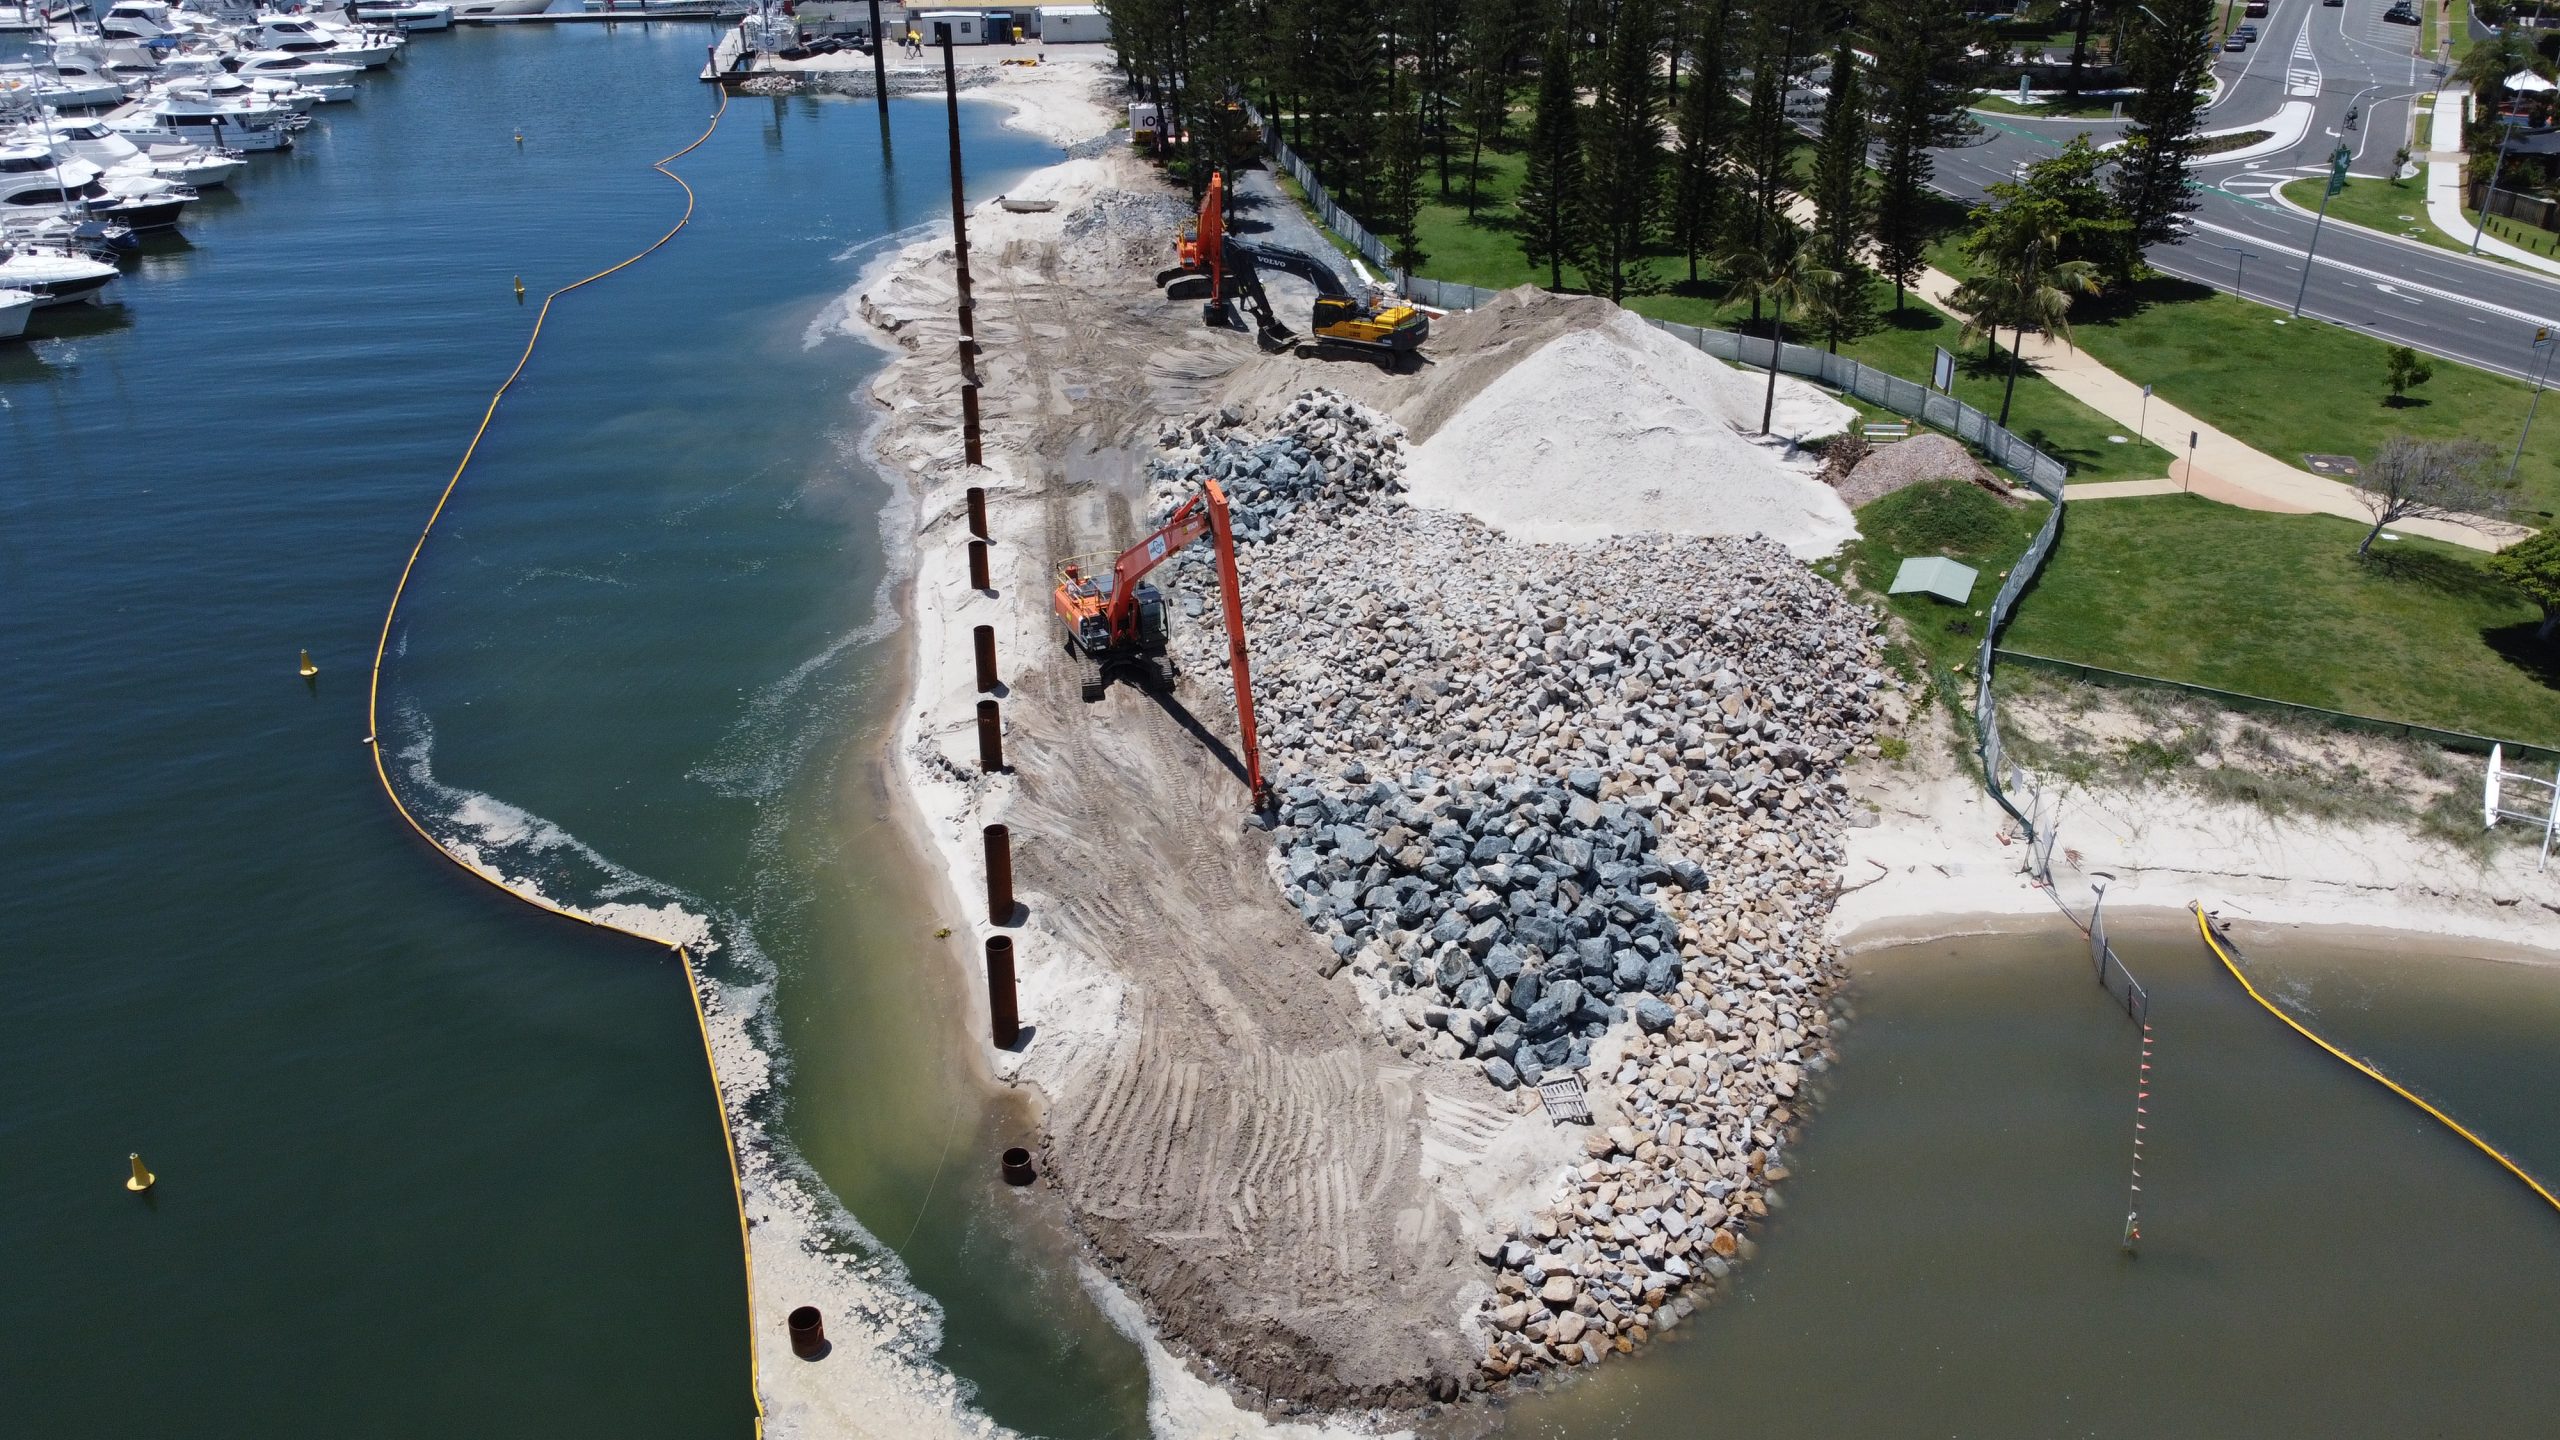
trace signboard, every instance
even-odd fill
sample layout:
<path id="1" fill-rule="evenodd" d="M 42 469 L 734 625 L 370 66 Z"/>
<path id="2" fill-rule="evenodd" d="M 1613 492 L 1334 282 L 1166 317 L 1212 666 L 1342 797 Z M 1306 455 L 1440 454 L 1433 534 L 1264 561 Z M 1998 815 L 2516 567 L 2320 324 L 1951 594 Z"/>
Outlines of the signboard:
<path id="1" fill-rule="evenodd" d="M 1954 355 L 1944 347 L 1935 347 L 1932 377 L 1932 387 L 1942 393 L 1951 393 L 1954 374 Z"/>

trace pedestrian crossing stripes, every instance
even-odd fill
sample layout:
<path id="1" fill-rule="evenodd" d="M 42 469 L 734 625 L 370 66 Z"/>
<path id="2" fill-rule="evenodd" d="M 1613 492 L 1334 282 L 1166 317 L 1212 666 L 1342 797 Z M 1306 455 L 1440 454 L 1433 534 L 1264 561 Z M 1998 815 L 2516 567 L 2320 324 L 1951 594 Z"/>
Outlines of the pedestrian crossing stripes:
<path id="1" fill-rule="evenodd" d="M 2308 19 L 2298 32 L 2291 51 L 2286 76 L 2287 96 L 2297 98 L 2316 98 L 2319 92 L 2322 76 L 2312 45 L 2309 24 Z"/>

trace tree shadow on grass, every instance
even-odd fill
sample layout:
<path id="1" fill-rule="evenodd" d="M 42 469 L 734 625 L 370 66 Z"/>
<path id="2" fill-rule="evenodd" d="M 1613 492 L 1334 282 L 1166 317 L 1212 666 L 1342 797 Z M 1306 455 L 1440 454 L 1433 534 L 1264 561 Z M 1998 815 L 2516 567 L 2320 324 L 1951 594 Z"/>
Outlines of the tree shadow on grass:
<path id="1" fill-rule="evenodd" d="M 2484 628 L 2479 634 L 2490 649 L 2529 678 L 2549 689 L 2560 691 L 2560 638 L 2549 640 L 2536 639 L 2539 620 L 2529 620 L 2506 626 Z"/>
<path id="2" fill-rule="evenodd" d="M 1931 308 L 1920 305 L 1907 305 L 1901 310 L 1885 309 L 1879 317 L 1884 328 L 1908 332 L 1935 332 L 1950 327 L 1953 323 L 1947 316 Z"/>
<path id="3" fill-rule="evenodd" d="M 2109 286 L 2095 295 L 2076 297 L 2070 314 L 2074 324 L 2106 324 L 2132 317 L 2156 305 L 2171 305 L 2204 300 L 2217 293 L 2211 286 L 2170 276 L 2156 275 L 2121 286 Z"/>
<path id="4" fill-rule="evenodd" d="M 2362 563 L 2366 573 L 2394 584 L 2424 589 L 2463 602 L 2503 608 L 2514 601 L 2514 592 L 2487 572 L 2459 557 L 2425 549 L 2394 547 L 2391 542 L 2377 540 L 2375 548 Z"/>

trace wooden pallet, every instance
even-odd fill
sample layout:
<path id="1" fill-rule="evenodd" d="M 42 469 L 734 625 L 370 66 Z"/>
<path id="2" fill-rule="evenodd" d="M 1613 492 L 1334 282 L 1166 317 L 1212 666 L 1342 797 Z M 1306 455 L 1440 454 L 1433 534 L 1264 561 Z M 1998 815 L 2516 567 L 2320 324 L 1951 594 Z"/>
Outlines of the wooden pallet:
<path id="1" fill-rule="evenodd" d="M 1542 1081 L 1537 1088 L 1542 1103 L 1554 1124 L 1560 1125 L 1568 1122 L 1591 1123 L 1592 1117 L 1584 1085 L 1578 1073 L 1569 1073 L 1561 1078 Z"/>

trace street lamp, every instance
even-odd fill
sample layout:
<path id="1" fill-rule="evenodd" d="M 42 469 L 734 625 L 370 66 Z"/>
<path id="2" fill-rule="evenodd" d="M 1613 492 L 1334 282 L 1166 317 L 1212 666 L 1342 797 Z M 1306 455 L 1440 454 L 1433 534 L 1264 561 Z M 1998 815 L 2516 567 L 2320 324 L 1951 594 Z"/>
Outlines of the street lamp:
<path id="1" fill-rule="evenodd" d="M 2234 294 L 2245 293 L 2245 261 L 2251 258 L 2262 258 L 2255 252 L 2250 252 L 2239 246 L 2229 245 L 2222 245 L 2217 247 L 2235 255 L 2235 279 Z"/>
<path id="2" fill-rule="evenodd" d="M 2512 482 L 2517 472 L 2538 406 L 2539 397 L 2544 388 L 2554 355 L 2560 355 L 2560 339 L 2553 336 L 2548 326 L 2538 328 L 2533 341 L 2533 348 L 2544 352 L 2542 365 L 2537 377 L 2533 394 L 2518 445 L 2510 464 L 2506 477 Z"/>
<path id="3" fill-rule="evenodd" d="M 2492 174 L 2480 200 L 2480 207 L 2474 236 L 2467 253 L 2477 256 L 2487 216 L 2487 208 L 2497 188 L 2497 181 L 2502 172 L 2504 159 L 2516 127 L 2507 124 L 2503 115 L 2500 122 L 2504 131 Z"/>

